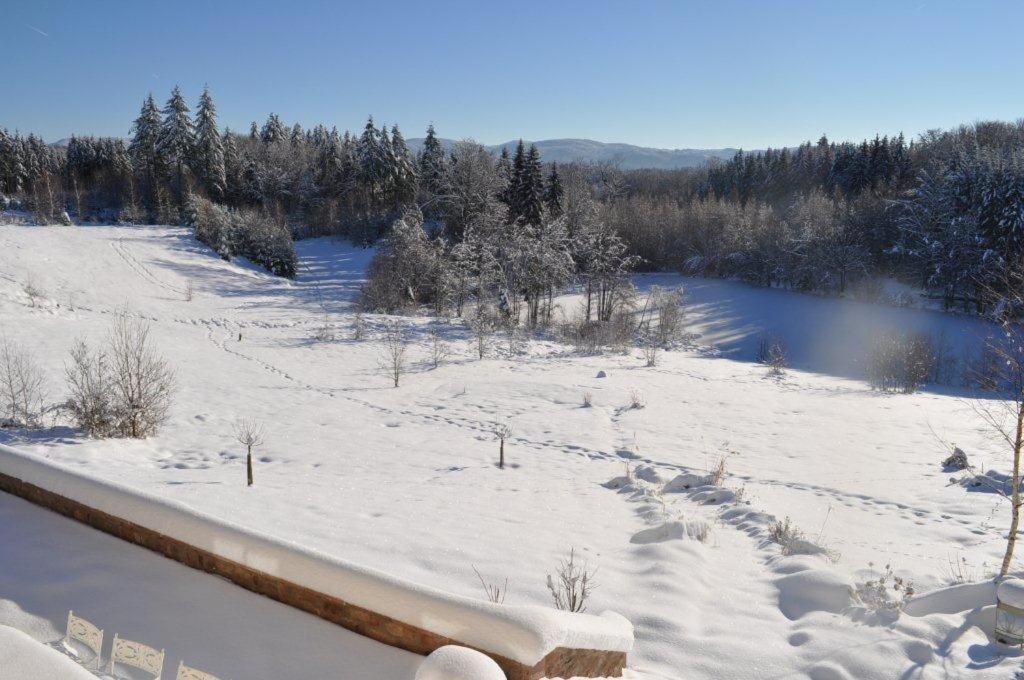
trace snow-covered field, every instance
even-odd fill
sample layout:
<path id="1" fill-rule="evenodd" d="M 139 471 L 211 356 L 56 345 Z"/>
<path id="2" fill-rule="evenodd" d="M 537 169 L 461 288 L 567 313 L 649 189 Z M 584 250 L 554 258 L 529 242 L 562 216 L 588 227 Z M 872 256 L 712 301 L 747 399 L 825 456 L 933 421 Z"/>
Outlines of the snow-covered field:
<path id="1" fill-rule="evenodd" d="M 868 613 L 847 594 L 850 584 L 872 578 L 888 563 L 920 592 L 950 585 L 956 571 L 981 581 L 998 565 L 1009 511 L 994 495 L 952 485 L 939 463 L 947 454 L 940 439 L 963 447 L 979 467 L 1006 471 L 1009 463 L 987 436 L 964 394 L 943 388 L 912 395 L 879 395 L 855 377 L 870 335 L 892 325 L 942 331 L 958 348 L 976 343 L 988 329 L 966 318 L 749 288 L 735 283 L 649 276 L 638 284 L 686 285 L 700 349 L 666 352 L 652 369 L 634 355 L 579 356 L 555 342 L 535 341 L 513 359 L 498 345 L 491 358 L 477 361 L 462 327 L 424 318 L 407 319 L 415 339 L 410 372 L 396 389 L 378 367 L 380 317 L 369 316 L 367 338 L 352 340 L 352 304 L 372 252 L 324 238 L 296 244 L 303 264 L 296 282 L 277 279 L 243 263 L 224 263 L 180 229 L 153 227 L 0 227 L 0 332 L 31 346 L 49 374 L 51 401 L 64 398 L 63 365 L 75 337 L 101 340 L 115 315 L 124 310 L 151 322 L 153 336 L 176 369 L 179 389 L 169 424 L 149 440 L 86 440 L 61 420 L 38 432 L 0 431 L 0 441 L 90 475 L 126 483 L 330 554 L 465 595 L 483 596 L 474 568 L 495 582 L 508 578 L 509 603 L 548 603 L 545 577 L 573 547 L 599 571 L 590 611 L 616 610 L 635 623 L 637 639 L 630 665 L 650 678 L 781 678 L 1008 677 L 1021 661 L 989 639 L 991 588 L 951 591 L 912 604 L 898 619 Z M 789 517 L 834 557 L 784 556 L 764 537 L 768 516 Z M 678 473 L 704 474 L 725 455 L 725 485 L 743 497 L 709 504 L 706 494 L 659 492 Z M 750 360 L 761 329 L 785 336 L 794 369 L 777 381 Z M 231 429 L 239 416 L 266 422 L 268 442 L 257 452 L 256 485 L 246 489 L 243 455 Z M 506 470 L 499 470 L 492 425 L 500 419 L 514 423 Z M 433 329 L 448 340 L 452 354 L 440 368 L 430 368 L 427 334 Z M 705 542 L 682 537 L 686 525 L 711 527 Z M 624 473 L 628 461 L 639 482 L 608 484 Z M 33 304 L 22 288 L 28 279 L 44 294 Z M 631 391 L 641 392 L 647 406 L 629 409 Z M 326 318 L 336 339 L 315 339 Z M 17 586 L 0 597 L 22 605 Z M 568 295 L 560 302 L 567 312 L 577 303 Z"/>

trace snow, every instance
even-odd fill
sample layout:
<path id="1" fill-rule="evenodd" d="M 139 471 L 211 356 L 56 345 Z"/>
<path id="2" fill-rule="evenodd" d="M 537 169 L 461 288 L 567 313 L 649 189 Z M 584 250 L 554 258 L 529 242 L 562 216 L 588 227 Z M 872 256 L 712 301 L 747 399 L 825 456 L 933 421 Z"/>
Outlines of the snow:
<path id="1" fill-rule="evenodd" d="M 1024 580 L 1018 579 L 1006 579 L 1000 583 L 997 589 L 997 597 L 998 601 L 1017 608 L 1024 609 Z"/>
<path id="2" fill-rule="evenodd" d="M 97 485 L 115 485 L 158 506 L 226 528 L 232 538 L 270 550 L 286 545 L 318 565 L 342 565 L 454 594 L 461 610 L 488 611 L 474 567 L 490 582 L 508 582 L 510 606 L 549 605 L 545 577 L 574 549 L 597 572 L 590 612 L 618 611 L 636 627 L 630 672 L 646 678 L 767 678 L 1007 677 L 1021 660 L 989 637 L 995 620 L 993 575 L 1004 546 L 1009 507 L 996 495 L 953 483 L 940 464 L 955 442 L 985 474 L 1006 474 L 1009 465 L 959 388 L 930 386 L 914 396 L 875 393 L 861 379 L 860 362 L 874 332 L 893 325 L 945 332 L 957 357 L 989 331 L 971 318 L 664 275 L 638 276 L 639 287 L 685 285 L 699 346 L 662 353 L 657 367 L 645 368 L 639 355 L 580 356 L 552 341 L 530 341 L 527 352 L 511 361 L 501 352 L 477 362 L 459 325 L 421 317 L 408 319 L 414 341 L 410 371 L 394 389 L 376 365 L 382 317 L 367 315 L 367 339 L 352 340 L 353 302 L 372 252 L 324 238 L 296 243 L 302 264 L 296 282 L 275 279 L 253 267 L 221 261 L 179 229 L 150 227 L 2 227 L 0 233 L 0 331 L 32 346 L 51 378 L 51 400 L 63 397 L 62 366 L 74 337 L 102 338 L 114 314 L 126 307 L 153 326 L 153 336 L 177 369 L 179 390 L 170 423 L 146 441 L 88 440 L 59 420 L 40 432 L 0 431 L 0 441 L 53 468 L 73 472 Z M 886 563 L 920 593 L 896 621 L 884 622 L 846 594 L 858 583 L 877 578 Z M 269 440 L 256 454 L 255 487 L 245 488 L 243 454 L 231 433 L 234 419 L 245 416 L 265 421 Z M 761 329 L 785 336 L 792 368 L 779 380 L 752 361 Z M 825 554 L 784 556 L 768 536 L 769 523 L 788 516 Z M 451 343 L 452 357 L 437 370 L 430 368 L 427 335 L 433 329 Z M 499 471 L 492 423 L 508 420 L 516 430 L 506 445 L 507 468 Z M 46 295 L 33 309 L 20 286 L 29 273 Z M 722 456 L 727 470 L 720 486 L 709 486 L 710 473 Z M 336 333 L 332 342 L 314 339 L 326 319 Z M 630 390 L 642 392 L 646 407 L 629 408 Z M 563 314 L 574 310 L 575 296 L 559 299 Z M 0 591 L 0 598 L 19 601 L 16 589 Z M 183 298 L 190 279 L 196 292 L 191 303 Z M 55 623 L 71 606 L 44 615 Z M 593 394 L 593 407 L 581 407 L 584 392 Z"/>
<path id="3" fill-rule="evenodd" d="M 440 648 L 431 653 L 418 669 L 414 680 L 505 680 L 506 676 L 495 662 L 485 655 L 471 649 L 463 647 L 449 645 Z"/>
<path id="4" fill-rule="evenodd" d="M 53 680 L 57 678 L 64 680 L 95 680 L 95 676 L 78 665 L 71 659 L 62 653 L 39 642 L 23 632 L 5 625 L 0 625 L 0 680 Z"/>

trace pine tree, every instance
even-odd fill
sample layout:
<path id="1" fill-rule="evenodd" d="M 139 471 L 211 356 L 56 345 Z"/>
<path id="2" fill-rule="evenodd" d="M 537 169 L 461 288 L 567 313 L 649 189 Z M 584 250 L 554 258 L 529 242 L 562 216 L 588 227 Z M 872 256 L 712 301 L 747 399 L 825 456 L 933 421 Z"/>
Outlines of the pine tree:
<path id="1" fill-rule="evenodd" d="M 561 216 L 562 212 L 562 199 L 564 192 L 557 169 L 557 164 L 553 163 L 546 183 L 544 198 L 544 202 L 549 215 L 553 218 L 557 218 Z"/>
<path id="2" fill-rule="evenodd" d="M 226 175 L 223 140 L 218 129 L 215 106 L 208 88 L 204 88 L 197 111 L 195 129 L 196 141 L 194 166 L 201 182 L 212 200 L 219 201 L 224 198 L 226 187 Z"/>
<path id="3" fill-rule="evenodd" d="M 139 171 L 144 180 L 148 198 L 147 204 L 151 207 L 155 205 L 155 200 L 158 158 L 157 153 L 157 146 L 160 134 L 161 118 L 151 92 L 144 101 L 139 115 L 133 123 L 132 132 L 132 139 L 129 145 L 129 151 L 133 160 L 134 167 Z"/>
<path id="4" fill-rule="evenodd" d="M 394 197 L 398 205 L 406 205 L 414 200 L 417 188 L 417 174 L 415 162 L 397 125 L 393 125 L 391 129 L 390 152 L 392 168 L 392 177 Z"/>

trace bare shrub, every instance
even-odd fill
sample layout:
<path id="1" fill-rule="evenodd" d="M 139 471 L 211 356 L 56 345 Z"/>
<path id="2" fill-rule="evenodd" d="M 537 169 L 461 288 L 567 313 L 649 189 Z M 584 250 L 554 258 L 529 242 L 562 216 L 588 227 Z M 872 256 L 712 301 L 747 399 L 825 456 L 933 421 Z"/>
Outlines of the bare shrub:
<path id="1" fill-rule="evenodd" d="M 727 456 L 722 456 L 710 471 L 708 477 L 708 484 L 714 486 L 722 486 L 722 483 L 726 475 L 726 466 Z"/>
<path id="2" fill-rule="evenodd" d="M 246 418 L 238 420 L 235 424 L 234 429 L 236 440 L 241 444 L 246 447 L 246 456 L 247 486 L 253 486 L 254 481 L 252 452 L 254 448 L 262 445 L 264 441 L 264 429 L 263 424 L 255 420 Z"/>
<path id="3" fill-rule="evenodd" d="M 325 313 L 323 317 L 322 323 L 318 326 L 313 335 L 314 339 L 320 342 L 329 342 L 335 340 L 335 335 L 334 330 L 329 321 L 328 315 Z"/>
<path id="4" fill-rule="evenodd" d="M 445 360 L 448 356 L 450 351 L 447 343 L 441 337 L 437 332 L 431 331 L 428 336 L 431 364 L 434 369 L 438 368 Z"/>
<path id="5" fill-rule="evenodd" d="M 194 286 L 192 280 L 188 279 L 186 283 L 186 287 L 184 293 L 184 298 L 186 302 L 191 302 L 194 298 Z"/>
<path id="6" fill-rule="evenodd" d="M 34 428 L 39 426 L 45 397 L 45 377 L 31 352 L 25 347 L 0 336 L 0 427 L 8 426 Z"/>
<path id="7" fill-rule="evenodd" d="M 363 339 L 366 331 L 366 324 L 364 316 L 361 310 L 357 310 L 354 315 L 353 320 L 352 336 L 353 340 L 359 341 Z"/>
<path id="8" fill-rule="evenodd" d="M 115 322 L 109 334 L 107 350 L 94 350 L 80 339 L 71 350 L 70 363 L 66 365 L 65 376 L 71 394 L 66 405 L 78 425 L 87 435 L 97 437 L 120 436 L 144 438 L 154 433 L 166 420 L 173 397 L 175 382 L 173 373 L 164 359 L 157 355 L 149 340 L 149 328 L 122 315 Z"/>
<path id="9" fill-rule="evenodd" d="M 879 335 L 869 352 L 867 359 L 867 371 L 870 384 L 877 389 L 885 391 L 899 391 L 905 393 L 912 393 L 925 383 L 932 374 L 935 361 L 935 351 L 930 338 L 926 335 L 918 333 L 905 333 L 894 331 Z"/>
<path id="10" fill-rule="evenodd" d="M 474 565 L 473 569 L 479 580 L 485 592 L 487 600 L 495 604 L 503 604 L 507 595 L 508 585 L 508 578 L 506 577 L 503 585 L 499 586 L 498 584 L 487 582 Z"/>
<path id="11" fill-rule="evenodd" d="M 575 551 L 572 547 L 568 559 L 560 562 L 554 576 L 547 574 L 547 586 L 553 598 L 555 607 L 560 610 L 574 612 L 586 612 L 586 603 L 596 585 L 593 580 L 596 572 L 588 569 L 586 562 L 578 563 L 575 557 Z"/>
<path id="12" fill-rule="evenodd" d="M 768 538 L 779 545 L 783 555 L 821 555 L 832 561 L 838 560 L 839 556 L 838 552 L 827 548 L 820 544 L 821 536 L 813 540 L 808 538 L 801 529 L 795 526 L 787 515 L 782 521 L 776 519 L 769 523 L 768 530 Z"/>
<path id="13" fill-rule="evenodd" d="M 34 278 L 30 272 L 22 284 L 22 290 L 29 299 L 30 305 L 34 309 L 37 305 L 37 301 L 45 296 L 44 292 L 36 284 Z"/>
<path id="14" fill-rule="evenodd" d="M 646 398 L 642 392 L 634 388 L 629 390 L 629 398 L 628 409 L 643 409 L 646 405 Z"/>
<path id="15" fill-rule="evenodd" d="M 404 325 L 395 321 L 389 321 L 385 325 L 379 360 L 380 367 L 391 379 L 394 387 L 398 387 L 402 376 L 406 371 L 408 347 L 409 341 L 407 331 Z"/>
<path id="16" fill-rule="evenodd" d="M 505 462 L 505 442 L 513 434 L 513 428 L 512 424 L 506 421 L 494 423 L 493 433 L 499 439 L 499 461 L 498 465 L 499 469 L 503 469 Z"/>
<path id="17" fill-rule="evenodd" d="M 915 593 L 912 581 L 906 580 L 894 574 L 891 565 L 887 564 L 878 578 L 856 584 L 855 593 L 857 598 L 869 611 L 878 612 L 891 612 L 900 610 Z"/>
<path id="18" fill-rule="evenodd" d="M 105 352 L 91 349 L 84 341 L 78 340 L 70 351 L 70 360 L 65 367 L 65 377 L 70 393 L 66 406 L 79 427 L 87 436 L 101 438 L 110 436 L 114 433 L 116 420 L 115 407 L 113 396 L 111 369 Z"/>
<path id="19" fill-rule="evenodd" d="M 664 291 L 659 291 L 659 295 L 653 301 L 658 317 L 657 337 L 662 345 L 667 344 L 675 341 L 682 337 L 684 326 L 684 310 L 685 300 L 682 288 L 676 290 Z"/>
<path id="20" fill-rule="evenodd" d="M 109 336 L 112 377 L 112 384 L 118 421 L 117 428 L 119 434 L 134 438 L 144 438 L 152 434 L 166 421 L 175 386 L 174 376 L 166 361 L 155 352 L 149 339 L 149 327 L 121 315 L 114 323 Z"/>
<path id="21" fill-rule="evenodd" d="M 592 407 L 593 403 L 593 394 L 589 391 L 583 393 L 581 406 L 584 408 L 588 408 Z"/>
<path id="22" fill-rule="evenodd" d="M 646 367 L 654 367 L 657 365 L 661 350 L 658 338 L 654 333 L 649 332 L 641 339 L 641 348 Z"/>
<path id="23" fill-rule="evenodd" d="M 768 375 L 774 377 L 781 377 L 785 375 L 785 370 L 788 364 L 785 346 L 781 338 L 775 337 L 769 346 L 767 352 L 767 364 L 769 367 Z"/>

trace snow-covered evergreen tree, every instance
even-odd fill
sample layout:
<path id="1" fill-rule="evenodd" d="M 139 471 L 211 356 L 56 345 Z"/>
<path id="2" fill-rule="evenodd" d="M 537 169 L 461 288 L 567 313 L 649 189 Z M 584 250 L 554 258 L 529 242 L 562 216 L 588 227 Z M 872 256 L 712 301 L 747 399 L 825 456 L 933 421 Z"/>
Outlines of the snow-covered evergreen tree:
<path id="1" fill-rule="evenodd" d="M 195 134 L 196 139 L 193 165 L 200 181 L 208 194 L 214 201 L 222 200 L 226 191 L 226 175 L 223 139 L 218 128 L 216 108 L 208 88 L 204 88 L 196 113 Z"/>

